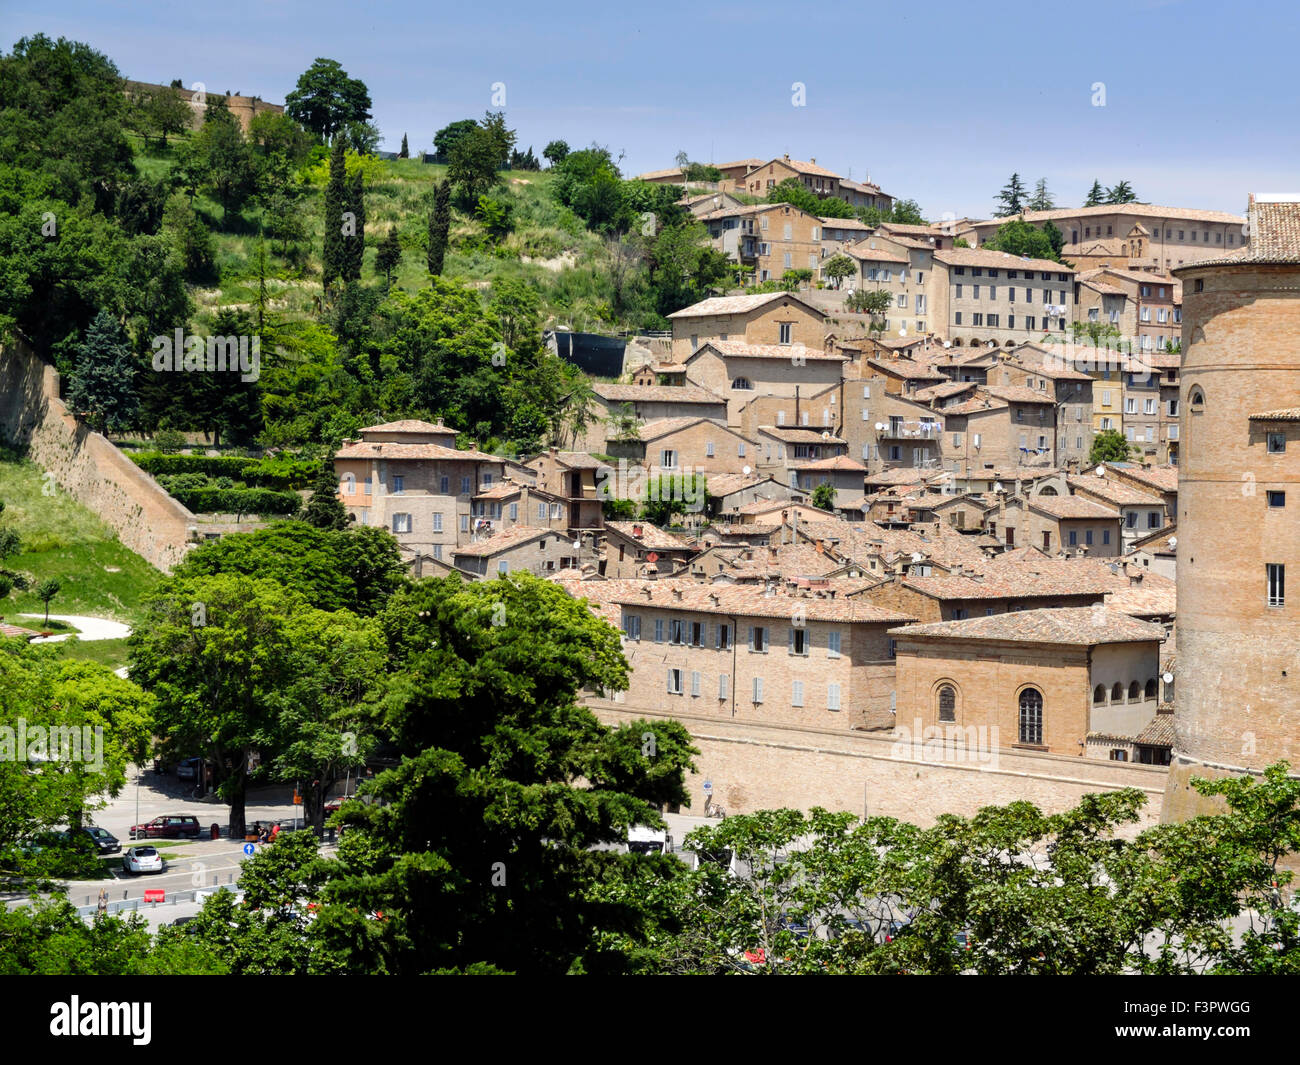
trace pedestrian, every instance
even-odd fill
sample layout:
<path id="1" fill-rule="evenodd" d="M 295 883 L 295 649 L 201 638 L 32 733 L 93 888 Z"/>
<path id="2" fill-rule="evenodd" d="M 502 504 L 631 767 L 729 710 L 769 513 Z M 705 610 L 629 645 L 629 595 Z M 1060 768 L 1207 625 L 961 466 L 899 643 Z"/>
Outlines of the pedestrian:
<path id="1" fill-rule="evenodd" d="M 269 836 L 269 841 L 274 842 L 280 830 L 280 826 L 278 822 L 272 826 Z"/>
<path id="2" fill-rule="evenodd" d="M 106 915 L 108 907 L 108 896 L 105 888 L 101 888 L 97 902 L 97 913 Z"/>

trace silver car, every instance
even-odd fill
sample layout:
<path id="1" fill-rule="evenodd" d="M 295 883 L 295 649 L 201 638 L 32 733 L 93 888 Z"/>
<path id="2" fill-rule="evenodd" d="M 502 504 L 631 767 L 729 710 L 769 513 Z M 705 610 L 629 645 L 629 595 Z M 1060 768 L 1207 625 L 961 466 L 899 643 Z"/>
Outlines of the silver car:
<path id="1" fill-rule="evenodd" d="M 137 875 L 143 873 L 162 873 L 164 864 L 162 856 L 155 846 L 142 845 L 129 848 L 123 855 L 123 867 L 126 872 L 132 875 Z"/>

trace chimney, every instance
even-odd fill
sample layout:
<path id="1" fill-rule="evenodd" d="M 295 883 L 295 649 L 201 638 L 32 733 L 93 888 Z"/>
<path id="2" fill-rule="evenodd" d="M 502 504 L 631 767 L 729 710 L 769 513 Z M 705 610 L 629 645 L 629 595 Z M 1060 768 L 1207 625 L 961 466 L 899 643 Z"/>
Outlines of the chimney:
<path id="1" fill-rule="evenodd" d="M 814 165 L 815 165 L 816 162 L 815 157 L 810 157 L 810 163 Z"/>
<path id="2" fill-rule="evenodd" d="M 652 600 L 653 596 L 652 589 L 647 586 L 642 588 L 642 592 L 643 592 L 647 600 Z"/>
<path id="3" fill-rule="evenodd" d="M 682 592 L 680 588 L 673 587 L 672 592 L 674 600 L 680 601 L 682 598 Z"/>
<path id="4" fill-rule="evenodd" d="M 643 527 L 638 524 L 633 526 L 632 532 L 634 537 L 639 538 L 643 538 Z"/>
<path id="5" fill-rule="evenodd" d="M 789 153 L 785 153 L 783 157 L 784 161 L 789 161 L 790 157 Z"/>

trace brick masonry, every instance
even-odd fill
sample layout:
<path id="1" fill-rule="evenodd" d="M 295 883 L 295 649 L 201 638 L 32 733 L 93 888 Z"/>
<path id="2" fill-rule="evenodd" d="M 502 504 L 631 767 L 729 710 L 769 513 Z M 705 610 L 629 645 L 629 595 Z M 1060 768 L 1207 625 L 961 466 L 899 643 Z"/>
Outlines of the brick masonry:
<path id="1" fill-rule="evenodd" d="M 144 472 L 103 436 L 90 430 L 74 418 L 59 396 L 59 374 L 21 343 L 11 342 L 0 346 L 0 430 L 10 444 L 27 449 L 28 458 L 53 475 L 56 483 L 113 528 L 123 545 L 166 573 L 179 562 L 189 548 L 191 530 L 197 526 L 197 517 L 167 494 L 150 475 Z"/>

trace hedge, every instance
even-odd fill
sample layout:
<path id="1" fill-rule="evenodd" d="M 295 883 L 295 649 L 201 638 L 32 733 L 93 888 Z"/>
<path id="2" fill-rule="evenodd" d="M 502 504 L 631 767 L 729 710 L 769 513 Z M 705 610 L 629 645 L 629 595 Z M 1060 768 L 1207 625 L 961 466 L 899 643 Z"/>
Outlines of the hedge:
<path id="1" fill-rule="evenodd" d="M 222 513 L 276 515 L 293 515 L 297 513 L 301 504 L 301 497 L 295 492 L 286 492 L 260 488 L 230 489 L 200 488 L 196 489 L 177 489 L 169 493 L 181 504 L 196 513 Z"/>
<path id="2" fill-rule="evenodd" d="M 249 485 L 281 490 L 311 487 L 320 468 L 320 461 L 312 461 L 280 458 L 255 460 L 246 457 L 169 454 L 159 452 L 131 453 L 132 460 L 147 472 L 155 476 L 188 473 L 201 473 L 214 477 L 223 476 L 242 481 Z"/>

